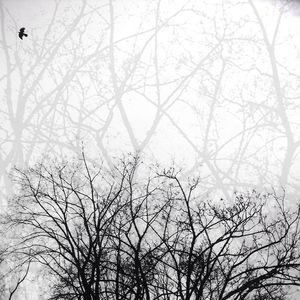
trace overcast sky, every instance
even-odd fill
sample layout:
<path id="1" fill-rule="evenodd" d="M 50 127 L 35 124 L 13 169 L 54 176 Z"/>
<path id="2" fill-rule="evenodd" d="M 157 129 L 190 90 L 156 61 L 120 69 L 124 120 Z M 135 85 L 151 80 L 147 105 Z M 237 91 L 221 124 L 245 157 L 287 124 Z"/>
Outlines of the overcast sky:
<path id="1" fill-rule="evenodd" d="M 299 89 L 300 79 L 299 38 L 300 18 L 297 1 L 226 0 L 202 1 L 103 1 L 1 0 L 0 94 L 2 103 L 0 108 L 1 170 L 1 182 L 5 187 L 3 197 L 11 187 L 7 174 L 12 166 L 32 163 L 46 153 L 61 155 L 76 155 L 83 144 L 91 157 L 100 157 L 111 165 L 115 156 L 134 150 L 140 150 L 148 161 L 166 163 L 173 162 L 184 169 L 186 175 L 199 174 L 203 179 L 203 188 L 209 192 L 220 190 L 223 194 L 233 189 L 265 188 L 282 185 L 294 192 L 299 190 L 300 108 Z M 29 36 L 20 41 L 17 34 L 20 27 L 25 27 Z"/>
<path id="2" fill-rule="evenodd" d="M 147 162 L 165 165 L 172 163 L 182 169 L 185 176 L 200 175 L 203 193 L 220 194 L 230 197 L 232 190 L 262 189 L 286 187 L 292 201 L 300 193 L 300 11 L 298 1 L 254 0 L 116 0 L 112 1 L 80 0 L 59 1 L 45 0 L 0 0 L 0 165 L 1 203 L 5 205 L 5 197 L 14 191 L 8 173 L 13 166 L 27 166 L 46 156 L 76 156 L 84 146 L 89 158 L 101 158 L 109 168 L 117 157 L 130 151 L 140 151 Z M 19 27 L 26 27 L 27 36 L 22 41 L 18 37 Z M 41 299 L 36 288 L 27 293 L 31 299 Z"/>

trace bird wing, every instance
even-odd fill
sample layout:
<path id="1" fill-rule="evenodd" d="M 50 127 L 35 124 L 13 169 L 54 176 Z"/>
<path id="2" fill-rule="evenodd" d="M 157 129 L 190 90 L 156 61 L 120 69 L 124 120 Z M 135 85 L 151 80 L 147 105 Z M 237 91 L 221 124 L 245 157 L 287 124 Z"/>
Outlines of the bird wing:
<path id="1" fill-rule="evenodd" d="M 19 38 L 22 39 L 23 37 L 23 33 L 21 32 L 19 32 Z"/>

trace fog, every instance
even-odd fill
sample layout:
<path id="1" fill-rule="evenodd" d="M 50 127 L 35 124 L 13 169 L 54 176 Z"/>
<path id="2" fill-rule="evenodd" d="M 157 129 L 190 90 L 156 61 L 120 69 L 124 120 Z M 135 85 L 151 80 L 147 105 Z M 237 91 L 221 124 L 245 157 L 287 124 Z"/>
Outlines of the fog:
<path id="1" fill-rule="evenodd" d="M 300 71 L 300 7 L 297 1 L 226 0 L 188 1 L 160 0 L 150 1 L 118 0 L 112 1 L 74 0 L 69 1 L 33 0 L 1 0 L 0 5 L 1 36 L 0 41 L 0 142 L 0 164 L 1 202 L 4 208 L 7 197 L 14 191 L 8 173 L 13 166 L 27 166 L 46 156 L 70 157 L 78 155 L 83 147 L 90 158 L 102 158 L 108 167 L 123 153 L 138 151 L 146 161 L 163 165 L 173 164 L 182 169 L 184 176 L 199 175 L 204 193 L 219 193 L 229 198 L 233 190 L 284 188 L 288 190 L 292 200 L 299 194 L 300 104 L 299 99 Z M 29 36 L 19 40 L 17 31 L 24 26 Z"/>
<path id="2" fill-rule="evenodd" d="M 283 185 L 293 193 L 299 190 L 299 91 L 299 17 L 297 1 L 110 1 L 26 1 L 2 1 L 1 6 L 0 94 L 1 98 L 0 122 L 1 126 L 1 183 L 4 187 L 2 199 L 11 192 L 11 185 L 7 174 L 12 166 L 31 164 L 47 153 L 71 156 L 80 152 L 83 144 L 90 157 L 101 157 L 109 166 L 118 155 L 131 151 L 140 151 L 146 160 L 167 164 L 172 163 L 184 169 L 185 175 L 198 174 L 202 179 L 203 188 L 209 192 L 220 191 L 228 196 L 232 189 L 267 188 Z M 16 32 L 24 26 L 29 36 L 20 41 Z"/>

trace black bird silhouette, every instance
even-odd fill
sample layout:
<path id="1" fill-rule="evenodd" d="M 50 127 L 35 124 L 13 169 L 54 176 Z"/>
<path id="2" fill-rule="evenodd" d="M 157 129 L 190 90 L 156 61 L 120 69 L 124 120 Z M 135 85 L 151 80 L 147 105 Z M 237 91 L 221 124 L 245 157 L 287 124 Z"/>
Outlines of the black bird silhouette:
<path id="1" fill-rule="evenodd" d="M 19 33 L 20 34 L 18 34 L 20 39 L 23 39 L 23 36 L 27 37 L 28 36 L 25 32 L 24 34 L 25 29 L 23 26 L 21 29 L 20 27 Z"/>

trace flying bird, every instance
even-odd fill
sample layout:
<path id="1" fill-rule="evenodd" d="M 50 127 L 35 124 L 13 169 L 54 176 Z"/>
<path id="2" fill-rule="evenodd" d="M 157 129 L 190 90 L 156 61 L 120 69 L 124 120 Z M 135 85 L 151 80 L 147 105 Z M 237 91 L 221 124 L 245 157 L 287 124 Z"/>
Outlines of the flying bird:
<path id="1" fill-rule="evenodd" d="M 25 28 L 23 27 L 21 28 L 20 29 L 18 34 L 20 39 L 23 39 L 23 36 L 27 37 L 29 35 L 24 32 L 25 30 Z"/>

